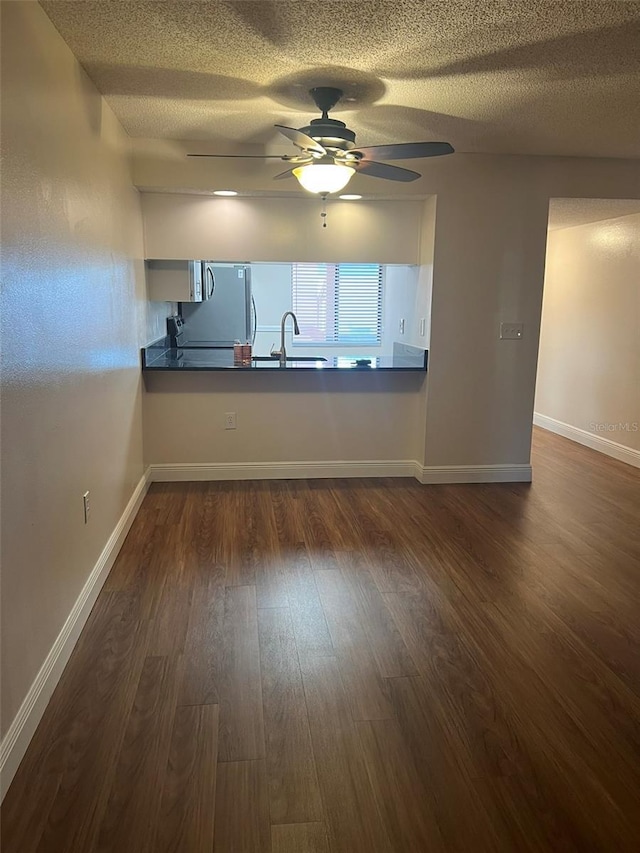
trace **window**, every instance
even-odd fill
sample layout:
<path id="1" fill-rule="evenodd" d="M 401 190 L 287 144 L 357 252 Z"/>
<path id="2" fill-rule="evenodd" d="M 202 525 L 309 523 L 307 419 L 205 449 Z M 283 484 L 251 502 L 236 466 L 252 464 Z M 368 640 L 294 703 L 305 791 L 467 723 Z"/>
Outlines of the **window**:
<path id="1" fill-rule="evenodd" d="M 365 345 L 380 345 L 382 321 L 382 266 L 375 264 L 294 264 L 292 266 L 292 304 L 299 323 L 300 335 L 294 338 L 294 344 Z"/>

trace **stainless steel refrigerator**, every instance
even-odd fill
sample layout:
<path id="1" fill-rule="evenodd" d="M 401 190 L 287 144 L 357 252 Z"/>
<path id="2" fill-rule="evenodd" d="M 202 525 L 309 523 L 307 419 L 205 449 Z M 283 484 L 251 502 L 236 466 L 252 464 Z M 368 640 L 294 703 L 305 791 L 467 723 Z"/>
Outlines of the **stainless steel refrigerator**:
<path id="1" fill-rule="evenodd" d="M 256 325 L 255 305 L 251 292 L 251 273 L 249 265 L 219 265 L 209 262 L 203 262 L 203 285 L 206 285 L 209 297 L 201 303 L 181 303 L 180 309 L 183 320 L 183 345 L 231 347 L 237 339 L 242 343 L 254 341 Z"/>

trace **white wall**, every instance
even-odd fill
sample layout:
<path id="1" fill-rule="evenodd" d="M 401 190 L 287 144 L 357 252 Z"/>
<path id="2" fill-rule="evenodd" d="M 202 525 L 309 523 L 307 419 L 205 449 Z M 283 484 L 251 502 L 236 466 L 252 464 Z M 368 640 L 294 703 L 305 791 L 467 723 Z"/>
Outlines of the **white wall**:
<path id="1" fill-rule="evenodd" d="M 590 434 L 594 437 L 608 439 L 631 449 L 640 450 L 640 213 L 551 232 L 548 240 L 542 321 L 535 406 L 536 413 Z"/>
<path id="2" fill-rule="evenodd" d="M 1 296 L 2 348 L 2 730 L 5 734 L 143 473 L 139 345 L 153 330 L 154 317 L 147 328 L 142 262 L 142 229 L 138 194 L 131 184 L 127 137 L 37 2 L 2 3 L 2 292 Z M 82 494 L 89 489 L 92 506 L 90 523 L 84 526 Z"/>
<path id="3" fill-rule="evenodd" d="M 328 228 L 322 228 L 320 217 L 321 203 L 317 197 L 291 198 L 227 198 L 161 193 L 142 193 L 146 258 L 205 258 L 222 261 L 331 262 L 418 263 L 423 202 L 419 201 L 349 202 L 335 200 L 328 204 Z"/>

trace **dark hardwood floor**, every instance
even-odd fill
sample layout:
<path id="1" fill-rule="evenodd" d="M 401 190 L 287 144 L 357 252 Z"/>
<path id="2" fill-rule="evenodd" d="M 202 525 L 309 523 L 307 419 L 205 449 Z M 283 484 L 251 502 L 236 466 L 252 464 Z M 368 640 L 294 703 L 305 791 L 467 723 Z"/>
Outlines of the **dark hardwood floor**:
<path id="1" fill-rule="evenodd" d="M 2 853 L 212 853 L 322 853 L 540 851 L 623 853 L 640 849 L 640 471 L 545 432 L 535 431 L 534 484 L 422 486 L 411 480 L 342 480 L 157 484 L 151 487 L 2 807 Z"/>

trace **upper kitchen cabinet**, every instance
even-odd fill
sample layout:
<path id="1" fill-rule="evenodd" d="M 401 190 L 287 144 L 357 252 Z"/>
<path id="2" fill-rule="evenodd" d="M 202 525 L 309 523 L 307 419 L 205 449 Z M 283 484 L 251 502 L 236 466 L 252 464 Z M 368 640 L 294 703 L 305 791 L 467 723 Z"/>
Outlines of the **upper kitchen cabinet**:
<path id="1" fill-rule="evenodd" d="M 186 302 L 201 302 L 206 298 L 203 283 L 203 262 L 198 260 L 170 260 L 150 259 L 145 262 L 148 291 L 148 296 L 151 301 Z"/>

